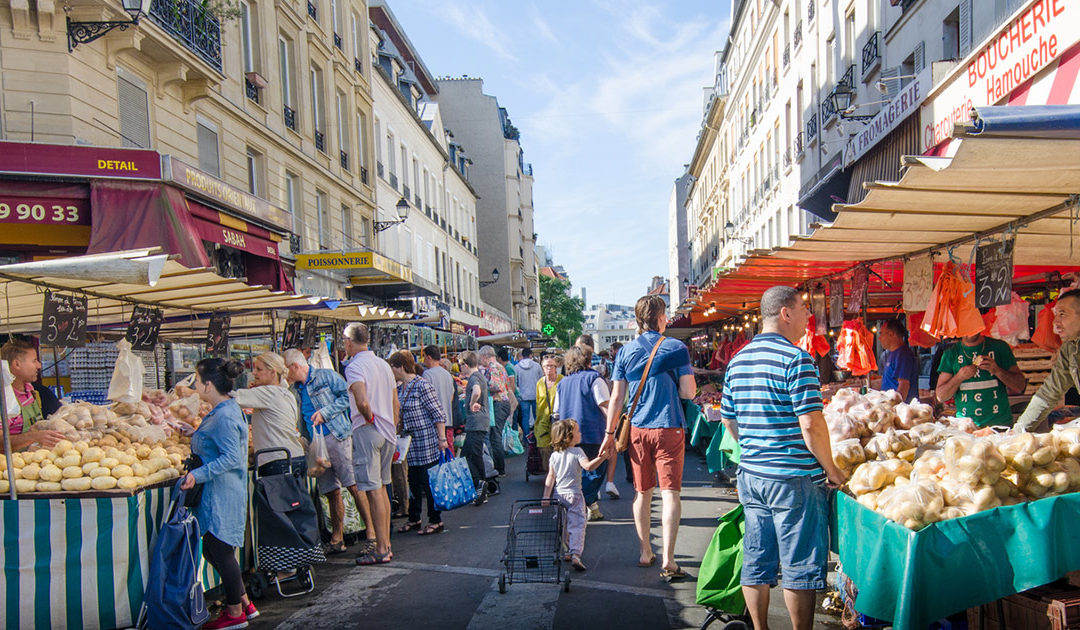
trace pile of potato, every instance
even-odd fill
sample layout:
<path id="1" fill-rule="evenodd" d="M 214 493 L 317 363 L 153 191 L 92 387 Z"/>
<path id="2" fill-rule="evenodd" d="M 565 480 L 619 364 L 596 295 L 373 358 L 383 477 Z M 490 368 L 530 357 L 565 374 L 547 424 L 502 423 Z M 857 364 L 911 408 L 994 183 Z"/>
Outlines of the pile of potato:
<path id="1" fill-rule="evenodd" d="M 99 439 L 73 442 L 64 439 L 53 448 L 12 454 L 13 470 L 8 471 L 6 459 L 0 457 L 0 492 L 9 492 L 9 482 L 14 481 L 18 493 L 103 490 L 120 489 L 129 490 L 178 477 L 190 452 L 190 439 L 178 436 L 167 438 L 161 445 L 155 446 L 132 441 L 127 438 L 108 435 Z"/>

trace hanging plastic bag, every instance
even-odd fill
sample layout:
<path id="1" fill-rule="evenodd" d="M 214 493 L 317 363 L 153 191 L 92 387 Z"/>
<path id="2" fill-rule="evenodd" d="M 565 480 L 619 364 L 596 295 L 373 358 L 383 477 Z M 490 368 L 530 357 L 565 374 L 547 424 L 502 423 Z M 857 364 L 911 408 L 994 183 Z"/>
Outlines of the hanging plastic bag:
<path id="1" fill-rule="evenodd" d="M 1054 330 L 1054 308 L 1056 305 L 1056 300 L 1047 304 L 1037 315 L 1037 324 L 1034 332 L 1031 337 L 1031 341 L 1041 348 L 1049 352 L 1053 352 L 1060 348 L 1062 344 L 1060 337 Z"/>
<path id="2" fill-rule="evenodd" d="M 406 434 L 402 435 L 398 435 L 396 439 L 396 448 L 392 460 L 393 464 L 406 461 L 408 451 L 411 445 L 412 439 L 411 434 Z"/>
<path id="3" fill-rule="evenodd" d="M 309 461 L 308 474 L 311 477 L 318 477 L 331 468 L 332 466 L 325 440 L 325 434 L 321 431 L 319 427 L 313 427 L 313 435 L 308 452 L 308 463 Z"/>
<path id="4" fill-rule="evenodd" d="M 968 336 L 981 333 L 985 330 L 986 326 L 975 304 L 975 292 L 970 280 L 964 277 L 951 261 L 945 263 L 943 271 L 936 284 L 922 324 L 922 330 L 931 335 L 939 338 Z"/>
<path id="5" fill-rule="evenodd" d="M 812 358 L 817 358 L 825 355 L 829 353 L 831 349 L 828 341 L 823 335 L 817 334 L 817 330 L 815 318 L 812 314 L 809 318 L 806 330 L 804 335 L 796 345 L 810 354 Z"/>
<path id="6" fill-rule="evenodd" d="M 464 458 L 453 458 L 448 451 L 443 451 L 440 455 L 439 463 L 429 471 L 429 483 L 432 495 L 437 509 L 442 511 L 455 509 L 471 502 L 476 498 L 476 491 L 467 462 Z"/>
<path id="7" fill-rule="evenodd" d="M 2 373 L 4 392 L 8 417 L 21 414 L 21 409 L 12 386 L 14 379 L 7 361 L 0 361 L 0 369 Z"/>
<path id="8" fill-rule="evenodd" d="M 311 357 L 309 363 L 311 367 L 319 369 L 328 369 L 332 371 L 337 371 L 325 343 L 318 341 L 315 346 Z"/>
<path id="9" fill-rule="evenodd" d="M 512 426 L 512 423 L 508 420 L 504 426 L 502 438 L 503 442 L 503 447 L 506 455 L 519 455 L 523 454 L 525 450 L 519 435 L 517 428 Z"/>
<path id="10" fill-rule="evenodd" d="M 141 401 L 143 389 L 143 379 L 145 370 L 142 360 L 132 352 L 131 345 L 125 338 L 116 343 L 119 352 L 109 385 L 108 398 L 114 402 L 121 402 L 136 403 Z"/>
<path id="11" fill-rule="evenodd" d="M 928 349 L 939 343 L 939 340 L 925 332 L 922 328 L 922 324 L 925 316 L 925 311 L 920 311 L 916 312 L 906 312 L 908 324 L 909 336 L 909 345 Z"/>
<path id="12" fill-rule="evenodd" d="M 860 376 L 878 369 L 874 353 L 874 342 L 873 335 L 860 320 L 849 320 L 844 322 L 837 345 L 837 351 L 838 355 L 837 366 L 842 369 L 849 370 L 853 375 Z"/>
<path id="13" fill-rule="evenodd" d="M 1014 291 L 1009 304 L 996 307 L 993 312 L 997 315 L 989 329 L 991 337 L 1004 340 L 1012 346 L 1030 338 L 1030 332 L 1028 326 L 1028 320 L 1030 305 Z"/>

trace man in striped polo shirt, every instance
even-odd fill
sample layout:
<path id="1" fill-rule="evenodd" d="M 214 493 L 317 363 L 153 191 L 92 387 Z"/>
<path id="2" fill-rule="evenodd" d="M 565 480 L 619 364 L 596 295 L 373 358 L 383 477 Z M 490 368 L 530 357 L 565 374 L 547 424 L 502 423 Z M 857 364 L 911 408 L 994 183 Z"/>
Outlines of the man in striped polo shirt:
<path id="1" fill-rule="evenodd" d="M 777 584 L 778 570 L 782 564 L 784 598 L 795 630 L 812 628 L 816 590 L 826 587 L 828 544 L 827 486 L 837 486 L 845 482 L 845 475 L 832 461 L 830 439 L 823 415 L 819 381 L 813 358 L 793 344 L 804 334 L 809 314 L 796 289 L 781 285 L 767 290 L 761 298 L 762 332 L 734 356 L 727 367 L 721 407 L 724 426 L 737 437 L 742 453 L 737 479 L 739 495 L 745 514 L 744 556 L 741 583 L 754 628 L 768 628 L 769 589 Z"/>

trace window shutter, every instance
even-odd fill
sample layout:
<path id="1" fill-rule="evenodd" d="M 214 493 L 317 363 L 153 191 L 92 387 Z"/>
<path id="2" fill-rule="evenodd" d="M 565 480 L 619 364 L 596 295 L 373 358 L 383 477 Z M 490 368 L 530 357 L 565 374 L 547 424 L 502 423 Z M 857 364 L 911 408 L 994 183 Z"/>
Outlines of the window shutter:
<path id="1" fill-rule="evenodd" d="M 897 77 L 901 76 L 901 67 L 894 67 L 892 68 L 886 68 L 881 70 L 881 78 L 882 82 L 885 86 L 886 90 L 884 98 L 890 101 L 895 98 L 899 91 L 901 86 L 901 82 Z"/>
<path id="2" fill-rule="evenodd" d="M 972 9 L 972 0 L 961 0 L 959 6 L 959 59 L 965 58 L 970 51 L 972 46 L 972 31 L 971 27 Z"/>
<path id="3" fill-rule="evenodd" d="M 118 76 L 118 109 L 123 147 L 129 147 L 150 148 L 150 137 L 147 94 L 145 89 L 122 76 Z"/>
<path id="4" fill-rule="evenodd" d="M 925 67 L 925 42 L 921 40 L 915 48 L 914 53 L 914 70 L 915 74 L 920 73 Z"/>
<path id="5" fill-rule="evenodd" d="M 199 164 L 200 170 L 215 176 L 220 176 L 219 155 L 218 138 L 217 133 L 208 127 L 202 124 L 197 124 L 197 137 Z"/>

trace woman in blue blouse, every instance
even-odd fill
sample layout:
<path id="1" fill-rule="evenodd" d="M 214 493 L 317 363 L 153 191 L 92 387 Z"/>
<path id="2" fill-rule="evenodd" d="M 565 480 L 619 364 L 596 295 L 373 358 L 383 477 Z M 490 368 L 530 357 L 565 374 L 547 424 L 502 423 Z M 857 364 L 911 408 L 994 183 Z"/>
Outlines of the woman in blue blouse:
<path id="1" fill-rule="evenodd" d="M 203 533 L 203 555 L 220 575 L 225 593 L 225 607 L 218 618 L 202 627 L 209 630 L 224 630 L 247 627 L 248 620 L 257 616 L 258 612 L 247 596 L 235 554 L 236 548 L 243 545 L 247 512 L 247 474 L 248 428 L 239 406 L 228 394 L 234 389 L 235 379 L 243 373 L 243 366 L 236 361 L 213 358 L 200 361 L 196 367 L 195 389 L 202 399 L 213 405 L 213 409 L 203 420 L 191 440 L 191 451 L 201 459 L 201 465 L 188 473 L 180 486 L 186 490 L 203 483 L 202 498 L 193 511 Z"/>

